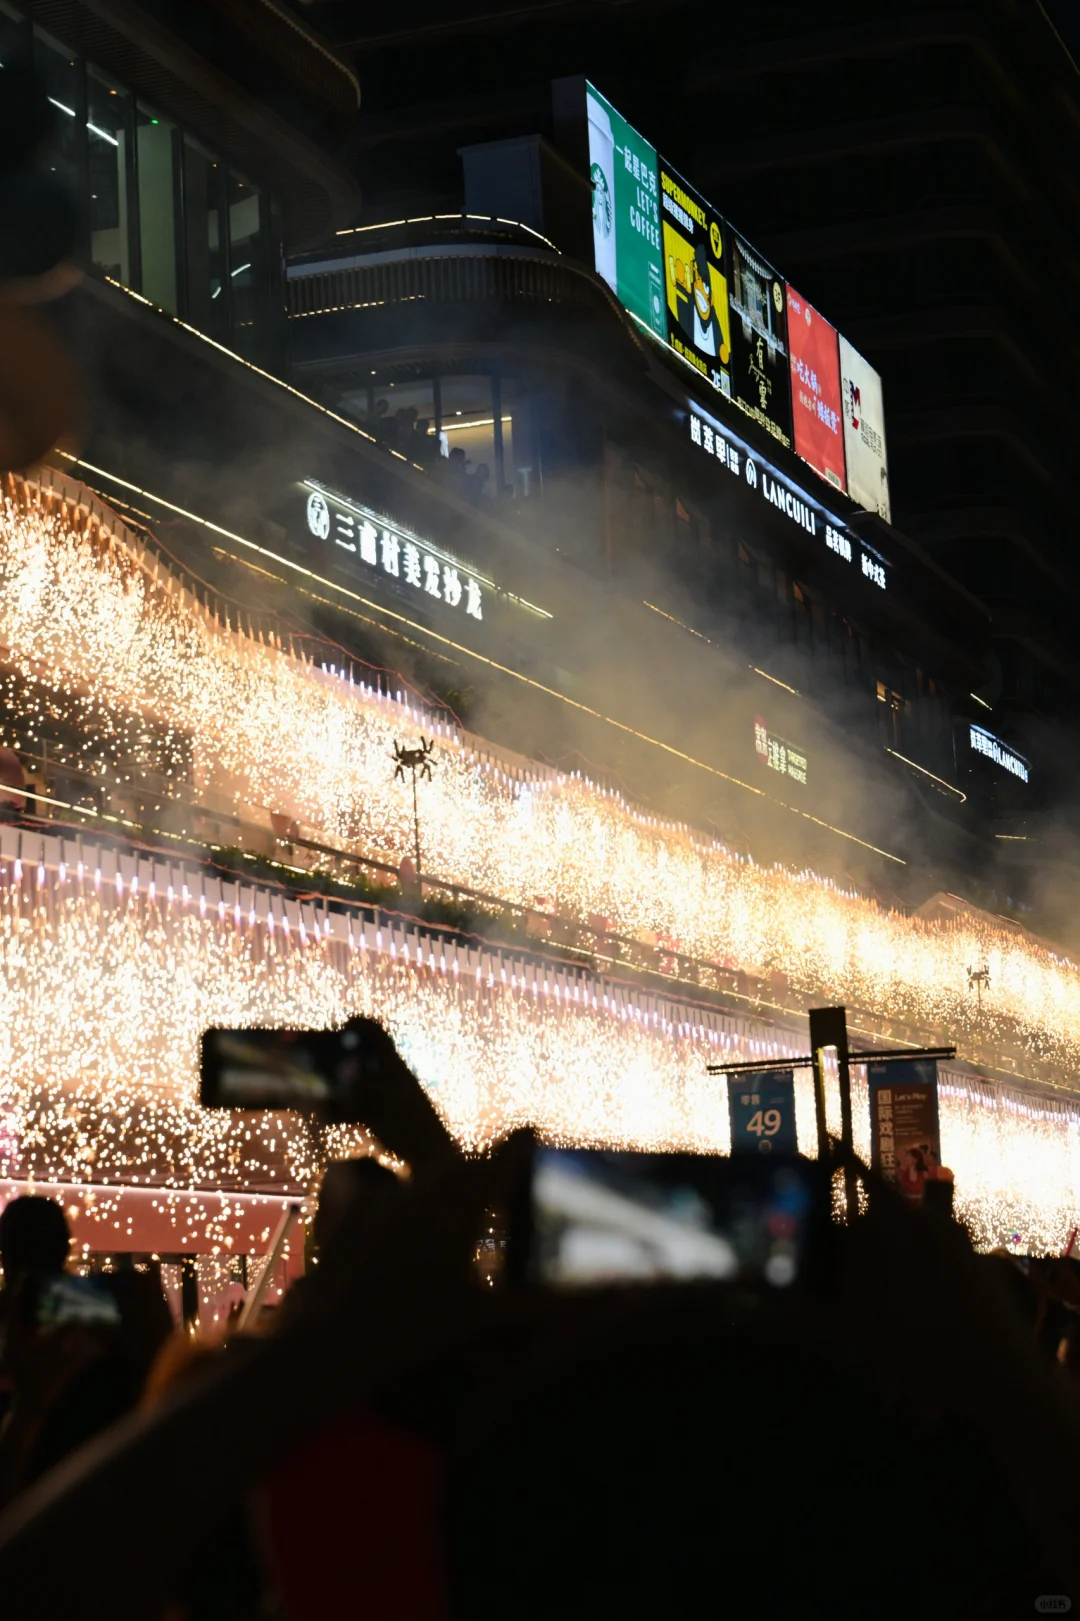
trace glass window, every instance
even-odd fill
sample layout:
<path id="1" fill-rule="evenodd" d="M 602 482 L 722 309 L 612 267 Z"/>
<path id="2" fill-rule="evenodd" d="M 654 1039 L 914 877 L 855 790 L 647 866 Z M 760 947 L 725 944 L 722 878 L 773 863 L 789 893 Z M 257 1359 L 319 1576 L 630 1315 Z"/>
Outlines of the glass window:
<path id="1" fill-rule="evenodd" d="M 178 153 L 178 132 L 168 120 L 140 103 L 136 116 L 141 291 L 147 298 L 172 313 L 178 313 L 178 235 L 177 231 Z"/>
<path id="2" fill-rule="evenodd" d="M 492 379 L 489 375 L 468 377 L 442 377 L 441 382 L 441 440 L 445 461 L 442 471 L 450 487 L 477 504 L 485 504 L 495 499 L 497 490 L 497 467 Z"/>
<path id="3" fill-rule="evenodd" d="M 233 339 L 237 352 L 255 360 L 260 354 L 268 302 L 269 283 L 263 213 L 263 201 L 257 188 L 231 173 L 228 182 L 229 271 L 233 320 Z"/>
<path id="4" fill-rule="evenodd" d="M 81 102 L 80 65 L 75 53 L 43 31 L 35 27 L 33 35 L 35 65 L 43 76 L 46 92 L 54 113 L 53 129 L 44 151 L 44 165 L 77 192 L 80 178 L 80 122 L 77 110 Z"/>
<path id="5" fill-rule="evenodd" d="M 133 285 L 132 248 L 133 223 L 129 183 L 131 170 L 132 104 L 130 96 L 98 69 L 87 65 L 87 107 L 90 246 L 92 262 L 109 275 L 129 286 Z"/>
<path id="6" fill-rule="evenodd" d="M 376 374 L 367 387 L 353 388 L 339 397 L 337 406 L 374 435 L 383 446 L 399 452 L 415 463 L 430 469 L 440 459 L 440 443 L 436 430 L 438 412 L 437 385 L 433 379 L 380 381 Z"/>
<path id="7" fill-rule="evenodd" d="M 10 4 L 8 0 L 0 0 L 0 69 L 8 61 L 17 56 L 24 56 L 28 46 L 28 37 L 25 20 L 16 7 Z"/>
<path id="8" fill-rule="evenodd" d="M 185 135 L 183 146 L 183 200 L 187 305 L 187 316 L 200 330 L 223 341 L 228 337 L 230 302 L 226 273 L 225 212 L 225 167 L 194 139 Z"/>
<path id="9" fill-rule="evenodd" d="M 540 499 L 542 485 L 538 425 L 539 397 L 512 379 L 500 378 L 497 382 L 502 434 L 502 457 L 501 480 L 498 492 L 500 501 L 511 506 Z"/>

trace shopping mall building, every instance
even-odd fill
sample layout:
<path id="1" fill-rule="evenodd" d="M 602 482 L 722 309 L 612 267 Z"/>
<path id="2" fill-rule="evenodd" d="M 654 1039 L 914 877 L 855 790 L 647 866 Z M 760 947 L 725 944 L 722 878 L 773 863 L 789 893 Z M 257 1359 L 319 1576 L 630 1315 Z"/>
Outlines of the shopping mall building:
<path id="1" fill-rule="evenodd" d="M 1080 1042 L 1080 975 L 1038 937 L 1045 886 L 1020 858 L 1040 773 L 995 725 L 986 610 L 889 522 L 886 428 L 867 359 L 858 401 L 882 477 L 859 482 L 840 420 L 854 396 L 835 330 L 744 243 L 697 252 L 707 206 L 580 78 L 553 83 L 550 116 L 536 133 L 462 147 L 459 196 L 371 217 L 351 157 L 365 114 L 358 79 L 284 4 L 0 3 L 0 59 L 31 50 L 56 114 L 47 162 L 81 200 L 84 280 L 51 312 L 82 369 L 84 400 L 74 441 L 6 486 L 0 579 L 4 743 L 19 759 L 1 830 L 5 1038 L 0 1104 L 0 1176 L 58 1190 L 86 1252 L 198 1256 L 208 1302 L 237 1257 L 263 1253 L 285 1202 L 308 1192 L 320 1150 L 295 1118 L 210 1116 L 196 1104 L 198 1032 L 213 1023 L 321 1024 L 360 1011 L 383 1018 L 462 1141 L 476 1146 L 521 1119 L 578 1142 L 727 1147 L 727 1095 L 707 1063 L 804 1051 L 807 1005 L 842 1001 L 865 1042 L 956 1042 L 959 1059 L 942 1077 L 942 1117 L 962 1199 L 984 1238 L 1021 1219 L 1051 1243 L 1080 1178 L 1080 1108 L 1069 1092 Z M 625 203 L 651 253 L 656 302 L 639 302 L 599 240 Z M 433 744 L 416 798 L 393 753 Z M 834 438 L 833 459 L 799 439 L 800 407 Z M 817 320 L 827 362 L 795 357 L 796 333 Z M 661 311 L 698 294 L 683 344 Z M 634 147 L 633 197 L 603 166 Z M 813 1143 L 813 1100 L 800 1078 L 800 1142 Z"/>

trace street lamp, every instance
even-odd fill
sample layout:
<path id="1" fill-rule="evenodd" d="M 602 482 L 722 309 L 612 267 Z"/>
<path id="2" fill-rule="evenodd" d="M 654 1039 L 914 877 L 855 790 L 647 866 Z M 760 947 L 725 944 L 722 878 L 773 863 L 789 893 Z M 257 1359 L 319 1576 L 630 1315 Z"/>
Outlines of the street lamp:
<path id="1" fill-rule="evenodd" d="M 434 739 L 425 740 L 421 734 L 420 746 L 412 749 L 404 748 L 395 740 L 393 758 L 395 762 L 394 778 L 404 782 L 406 769 L 411 773 L 414 821 L 414 834 L 417 880 L 420 876 L 421 864 L 417 794 L 417 776 L 432 780 L 433 761 L 431 757 L 434 749 Z"/>

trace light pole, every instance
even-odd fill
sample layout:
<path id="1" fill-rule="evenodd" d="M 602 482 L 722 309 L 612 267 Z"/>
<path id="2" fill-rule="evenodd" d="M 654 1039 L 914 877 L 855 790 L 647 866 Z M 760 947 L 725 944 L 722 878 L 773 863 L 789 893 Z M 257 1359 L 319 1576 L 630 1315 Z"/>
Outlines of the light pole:
<path id="1" fill-rule="evenodd" d="M 410 749 L 404 748 L 395 740 L 393 758 L 395 762 L 394 778 L 403 781 L 406 769 L 411 772 L 414 821 L 414 834 L 417 880 L 420 876 L 421 866 L 417 790 L 417 775 L 431 781 L 433 766 L 437 763 L 432 760 L 434 740 L 425 740 L 421 734 L 419 747 Z"/>

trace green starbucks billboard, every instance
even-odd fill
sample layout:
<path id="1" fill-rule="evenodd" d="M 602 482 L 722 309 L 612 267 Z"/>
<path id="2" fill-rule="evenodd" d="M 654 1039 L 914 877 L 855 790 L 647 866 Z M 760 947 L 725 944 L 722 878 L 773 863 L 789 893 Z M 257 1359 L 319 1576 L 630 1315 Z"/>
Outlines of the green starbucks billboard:
<path id="1" fill-rule="evenodd" d="M 593 232 L 596 270 L 610 286 L 622 305 L 661 338 L 667 338 L 663 291 L 657 153 L 590 84 L 587 89 L 590 176 L 593 189 Z"/>

